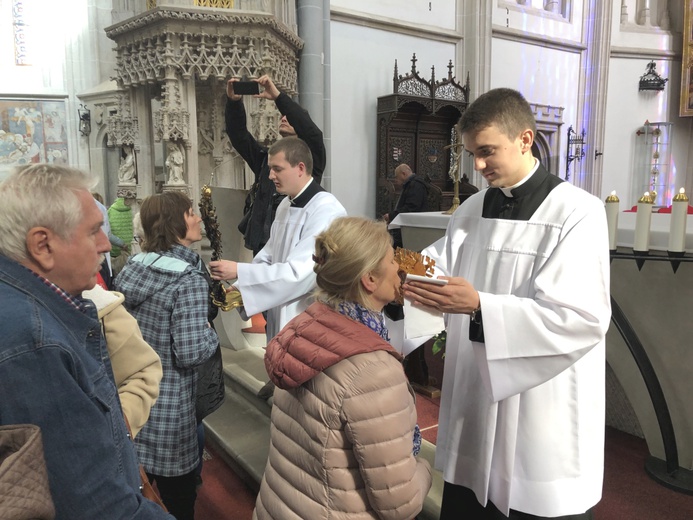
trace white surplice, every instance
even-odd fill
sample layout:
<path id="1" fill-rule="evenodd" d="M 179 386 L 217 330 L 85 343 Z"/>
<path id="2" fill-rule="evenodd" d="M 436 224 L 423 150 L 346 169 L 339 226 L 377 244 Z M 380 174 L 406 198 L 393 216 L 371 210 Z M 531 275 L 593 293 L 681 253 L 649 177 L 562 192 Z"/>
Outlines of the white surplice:
<path id="1" fill-rule="evenodd" d="M 481 218 L 485 190 L 465 201 L 452 216 L 445 236 L 426 250 L 444 273 L 468 279 L 480 293 L 485 343 L 469 341 L 469 315 L 446 314 L 447 342 L 435 466 L 443 471 L 445 481 L 472 489 L 483 506 L 490 500 L 506 515 L 510 509 L 547 517 L 582 513 L 600 501 L 602 488 L 605 399 L 605 334 L 610 322 L 609 259 L 605 212 L 601 201 L 565 181 L 553 189 L 528 221 Z"/>
<path id="2" fill-rule="evenodd" d="M 316 288 L 313 255 L 315 251 L 315 236 L 326 229 L 335 218 L 346 216 L 346 210 L 333 195 L 324 190 L 315 194 L 304 207 L 294 207 L 288 197 L 284 198 L 278 207 L 271 229 L 270 238 L 267 243 L 250 263 L 238 263 L 238 279 L 234 284 L 241 292 L 245 314 L 250 316 L 268 310 L 266 334 L 268 338 L 274 337 L 288 321 L 308 308 L 312 291 Z"/>

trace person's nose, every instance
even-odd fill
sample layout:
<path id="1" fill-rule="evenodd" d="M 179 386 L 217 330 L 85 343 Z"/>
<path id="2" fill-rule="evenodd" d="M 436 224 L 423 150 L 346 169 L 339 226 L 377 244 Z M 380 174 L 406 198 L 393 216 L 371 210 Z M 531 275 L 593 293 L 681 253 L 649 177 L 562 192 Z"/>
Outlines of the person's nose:
<path id="1" fill-rule="evenodd" d="M 483 171 L 486 167 L 486 162 L 484 158 L 480 157 L 475 157 L 474 160 L 474 169 L 477 171 Z"/>
<path id="2" fill-rule="evenodd" d="M 107 253 L 111 251 L 111 244 L 105 232 L 101 228 L 97 236 L 97 249 L 99 254 L 103 253 Z"/>

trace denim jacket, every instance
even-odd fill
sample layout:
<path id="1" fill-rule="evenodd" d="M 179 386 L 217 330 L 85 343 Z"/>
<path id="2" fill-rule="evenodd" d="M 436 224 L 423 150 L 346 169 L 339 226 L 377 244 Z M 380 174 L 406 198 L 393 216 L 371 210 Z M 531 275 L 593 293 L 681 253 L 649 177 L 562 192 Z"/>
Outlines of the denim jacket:
<path id="1" fill-rule="evenodd" d="M 83 310 L 77 309 L 29 270 L 0 254 L 0 424 L 37 424 L 41 429 L 50 487 L 56 510 L 56 520 L 101 519 L 173 519 L 158 506 L 143 498 L 139 490 L 138 462 L 133 444 L 128 437 L 95 307 L 89 300 L 83 300 Z"/>

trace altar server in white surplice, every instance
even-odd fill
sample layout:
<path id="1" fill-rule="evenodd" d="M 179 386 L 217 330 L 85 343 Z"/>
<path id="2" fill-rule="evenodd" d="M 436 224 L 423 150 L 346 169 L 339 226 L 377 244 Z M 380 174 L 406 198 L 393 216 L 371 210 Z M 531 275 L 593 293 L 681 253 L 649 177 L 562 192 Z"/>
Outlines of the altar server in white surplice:
<path id="1" fill-rule="evenodd" d="M 269 240 L 253 259 L 251 263 L 240 263 L 224 260 L 209 263 L 213 279 L 226 280 L 237 279 L 233 284 L 241 293 L 245 315 L 250 316 L 267 310 L 266 336 L 270 340 L 289 321 L 307 308 L 312 292 L 316 287 L 313 256 L 316 235 L 325 230 L 334 219 L 346 215 L 346 211 L 336 198 L 312 180 L 312 156 L 307 144 L 297 137 L 286 137 L 273 145 L 268 151 L 270 174 L 270 179 L 274 182 L 277 192 L 288 196 L 279 205 L 271 228 Z"/>
<path id="2" fill-rule="evenodd" d="M 595 197 L 547 172 L 531 153 L 536 127 L 532 110 L 520 93 L 510 89 L 494 89 L 479 97 L 464 113 L 459 123 L 463 144 L 490 187 L 467 199 L 453 214 L 444 237 L 424 251 L 435 259 L 442 273 L 451 275 L 446 286 L 412 282 L 405 285 L 405 297 L 446 313 L 447 342 L 435 465 L 444 472 L 441 520 L 530 519 L 593 519 L 591 509 L 601 499 L 605 418 L 605 336 L 610 319 L 608 234 L 603 204 Z"/>

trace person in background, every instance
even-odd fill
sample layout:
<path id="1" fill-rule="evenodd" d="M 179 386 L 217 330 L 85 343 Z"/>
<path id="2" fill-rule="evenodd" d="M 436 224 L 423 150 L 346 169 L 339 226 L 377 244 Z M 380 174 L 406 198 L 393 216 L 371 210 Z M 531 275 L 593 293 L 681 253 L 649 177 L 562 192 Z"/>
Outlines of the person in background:
<path id="1" fill-rule="evenodd" d="M 423 180 L 416 175 L 407 164 L 402 163 L 396 167 L 394 172 L 395 184 L 402 189 L 395 208 L 391 213 L 387 213 L 382 216 L 383 220 L 387 223 L 391 222 L 401 213 L 420 212 L 425 211 L 427 199 L 427 188 Z M 393 237 L 395 247 L 403 247 L 401 230 L 395 229 L 390 231 Z"/>
<path id="2" fill-rule="evenodd" d="M 168 191 L 145 198 L 141 205 L 140 216 L 144 233 L 143 252 L 131 258 L 115 280 L 115 288 L 125 295 L 125 307 L 137 319 L 144 338 L 160 356 L 163 368 L 159 399 L 151 410 L 150 417 L 135 440 L 140 461 L 151 480 L 155 481 L 164 503 L 177 520 L 193 520 L 197 493 L 195 470 L 199 462 L 195 409 L 197 369 L 216 352 L 219 340 L 208 320 L 208 303 L 209 287 L 202 273 L 202 265 L 199 255 L 191 249 L 192 244 L 201 240 L 200 217 L 194 213 L 191 200 L 181 192 Z"/>
<path id="3" fill-rule="evenodd" d="M 144 232 L 142 229 L 141 220 L 139 212 L 134 215 L 133 220 L 133 244 L 131 248 L 131 253 L 136 254 L 142 252 L 141 248 L 141 244 L 144 239 Z"/>
<path id="4" fill-rule="evenodd" d="M 97 180 L 85 172 L 57 165 L 37 164 L 17 170 L 0 183 L 0 333 L 3 338 L 0 348 L 0 425 L 33 424 L 40 427 L 49 484 L 58 520 L 79 520 L 172 519 L 158 505 L 141 496 L 138 456 L 128 436 L 95 306 L 92 302 L 81 298 L 82 291 L 93 288 L 103 259 L 111 246 L 101 227 L 103 218 L 90 192 Z"/>
<path id="5" fill-rule="evenodd" d="M 112 262 L 112 273 L 114 277 L 118 274 L 129 257 L 130 245 L 133 240 L 133 218 L 131 206 L 132 201 L 119 197 L 114 202 L 108 209 L 107 214 L 112 234 L 119 238 L 125 244 L 121 247 L 113 244 L 110 255 Z"/>
<path id="6" fill-rule="evenodd" d="M 315 239 L 314 268 L 318 284 L 317 302 L 291 321 L 266 347 L 265 367 L 276 387 L 271 417 L 270 451 L 253 514 L 253 519 L 317 518 L 410 520 L 420 512 L 432 482 L 431 470 L 427 461 L 416 457 L 421 440 L 416 423 L 415 395 L 401 367 L 401 357 L 390 344 L 382 313 L 383 306 L 395 299 L 400 287 L 399 266 L 395 260 L 390 236 L 384 223 L 362 218 L 346 217 L 337 219 Z"/>
<path id="7" fill-rule="evenodd" d="M 102 214 L 104 219 L 103 230 L 107 236 L 112 247 L 117 247 L 124 248 L 127 252 L 127 244 L 117 236 L 112 233 L 108 216 L 108 210 L 104 204 L 104 199 L 97 191 L 92 193 L 98 207 Z M 112 288 L 113 268 L 112 270 L 111 254 L 106 254 L 103 266 L 102 264 L 101 274 L 103 281 L 108 289 Z"/>
<path id="8" fill-rule="evenodd" d="M 233 85 L 239 79 L 233 78 L 227 82 L 227 100 L 225 112 L 226 131 L 233 147 L 241 156 L 255 175 L 255 180 L 251 190 L 250 203 L 239 229 L 244 236 L 245 247 L 251 250 L 254 256 L 262 249 L 269 239 L 271 227 L 279 204 L 283 198 L 282 194 L 276 192 L 274 183 L 270 179 L 267 148 L 261 145 L 249 132 L 247 128 L 245 108 L 241 96 L 234 92 Z M 282 116 L 278 130 L 280 137 L 300 137 L 308 146 L 312 156 L 312 176 L 315 183 L 319 186 L 326 163 L 326 152 L 323 140 L 323 133 L 312 120 L 308 112 L 286 94 L 279 91 L 267 74 L 255 80 L 262 87 L 262 91 L 255 97 L 274 101 Z"/>
<path id="9" fill-rule="evenodd" d="M 482 95 L 466 109 L 458 124 L 464 148 L 490 187 L 468 198 L 452 215 L 444 237 L 424 251 L 447 278 L 447 286 L 414 281 L 404 284 L 405 297 L 446 314 L 446 351 L 435 465 L 443 470 L 444 486 L 440 520 L 553 519 L 593 519 L 592 508 L 601 498 L 604 462 L 605 397 L 605 335 L 610 323 L 610 263 L 605 211 L 601 200 L 549 173 L 531 153 L 537 125 L 531 107 L 518 91 L 499 87 Z"/>

